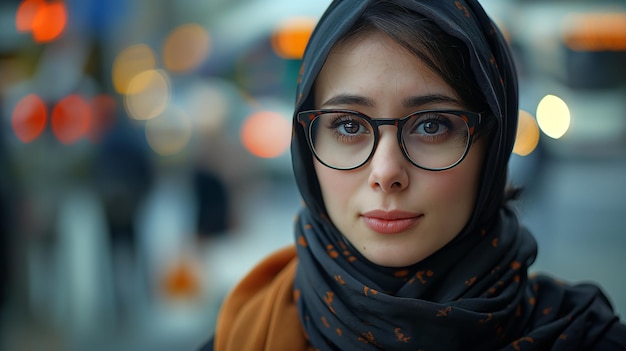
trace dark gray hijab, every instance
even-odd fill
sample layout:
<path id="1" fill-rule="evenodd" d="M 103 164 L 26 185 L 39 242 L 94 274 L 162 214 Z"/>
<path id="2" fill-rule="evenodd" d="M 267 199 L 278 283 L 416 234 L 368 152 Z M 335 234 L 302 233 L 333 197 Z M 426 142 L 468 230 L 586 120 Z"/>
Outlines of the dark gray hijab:
<path id="1" fill-rule="evenodd" d="M 477 0 L 406 0 L 388 1 L 366 0 L 337 0 L 332 2 L 315 29 L 304 56 L 298 84 L 293 126 L 292 157 L 295 176 L 305 204 L 298 217 L 295 232 L 299 263 L 294 286 L 300 297 L 297 302 L 301 322 L 308 340 L 316 350 L 586 350 L 602 339 L 609 328 L 619 323 L 606 299 L 597 287 L 586 285 L 570 287 L 543 276 L 528 278 L 527 269 L 536 257 L 536 242 L 505 202 L 507 167 L 515 139 L 518 114 L 518 93 L 516 73 L 508 45 Z M 496 130 L 491 136 L 476 204 L 472 217 L 457 238 L 430 257 L 413 266 L 400 269 L 378 266 L 368 261 L 347 243 L 328 217 L 313 166 L 313 157 L 308 147 L 303 129 L 294 118 L 299 111 L 313 108 L 313 85 L 333 45 L 345 35 L 365 12 L 382 2 L 396 4 L 420 18 L 425 18 L 465 45 L 474 80 L 488 108 L 487 117 L 495 119 Z"/>

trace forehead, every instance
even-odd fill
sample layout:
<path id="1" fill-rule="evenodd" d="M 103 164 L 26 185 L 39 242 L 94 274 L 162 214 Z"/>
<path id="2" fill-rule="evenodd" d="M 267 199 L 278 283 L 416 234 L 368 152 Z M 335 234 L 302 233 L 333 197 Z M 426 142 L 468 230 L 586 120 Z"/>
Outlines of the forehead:
<path id="1" fill-rule="evenodd" d="M 334 95 L 347 94 L 358 96 L 363 96 L 377 103 L 384 101 L 396 100 L 401 101 L 412 96 L 429 95 L 447 96 L 459 100 L 455 90 L 451 87 L 437 74 L 416 56 L 384 34 L 377 32 L 372 32 L 365 35 L 360 35 L 338 43 L 330 52 L 315 83 L 315 105 L 319 107 Z"/>

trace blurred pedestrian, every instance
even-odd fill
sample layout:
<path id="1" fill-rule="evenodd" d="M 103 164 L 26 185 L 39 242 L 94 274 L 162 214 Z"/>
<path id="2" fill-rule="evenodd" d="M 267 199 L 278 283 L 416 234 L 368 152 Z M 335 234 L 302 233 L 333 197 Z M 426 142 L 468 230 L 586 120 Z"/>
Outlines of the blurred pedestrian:
<path id="1" fill-rule="evenodd" d="M 196 222 L 197 235 L 201 242 L 219 236 L 225 235 L 230 228 L 230 205 L 228 189 L 226 184 L 218 173 L 205 166 L 195 166 L 193 173 L 193 186 L 198 210 L 198 214 Z"/>
<path id="2" fill-rule="evenodd" d="M 136 291 L 132 291 L 136 285 L 132 284 L 137 277 L 134 273 L 140 271 L 137 222 L 138 214 L 153 184 L 153 171 L 150 156 L 146 147 L 142 142 L 141 135 L 132 126 L 120 125 L 105 137 L 97 150 L 94 160 L 94 178 L 95 186 L 101 198 L 107 223 L 113 263 L 115 299 L 122 314 L 136 303 Z"/>
<path id="3" fill-rule="evenodd" d="M 537 254 L 536 241 L 518 219 L 510 201 L 520 192 L 507 184 L 507 166 L 514 143 L 518 116 L 517 77 L 508 44 L 476 0 L 443 1 L 421 0 L 334 0 L 316 27 L 304 55 L 294 117 L 292 148 L 293 169 L 305 206 L 296 219 L 294 245 L 278 251 L 259 264 L 227 297 L 219 314 L 215 336 L 203 349 L 232 350 L 626 350 L 626 331 L 598 286 L 570 285 L 544 275 L 528 276 L 528 269 Z"/>

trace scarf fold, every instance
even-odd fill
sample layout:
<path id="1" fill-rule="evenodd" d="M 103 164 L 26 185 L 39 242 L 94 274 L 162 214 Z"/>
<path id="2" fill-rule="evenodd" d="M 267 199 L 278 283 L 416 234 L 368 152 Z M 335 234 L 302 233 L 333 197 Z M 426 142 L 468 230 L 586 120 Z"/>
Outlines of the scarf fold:
<path id="1" fill-rule="evenodd" d="M 299 260 L 295 281 L 298 308 L 301 322 L 312 346 L 320 350 L 572 350 L 588 350 L 616 319 L 608 302 L 600 290 L 591 285 L 567 286 L 545 276 L 527 277 L 527 267 L 533 262 L 536 252 L 535 240 L 517 221 L 515 214 L 506 209 L 502 211 L 499 222 L 490 232 L 479 231 L 441 250 L 428 259 L 408 268 L 396 269 L 380 267 L 368 262 L 343 240 L 330 223 L 304 209 L 301 213 L 296 232 L 297 252 Z M 389 286 L 400 287 L 391 292 Z"/>

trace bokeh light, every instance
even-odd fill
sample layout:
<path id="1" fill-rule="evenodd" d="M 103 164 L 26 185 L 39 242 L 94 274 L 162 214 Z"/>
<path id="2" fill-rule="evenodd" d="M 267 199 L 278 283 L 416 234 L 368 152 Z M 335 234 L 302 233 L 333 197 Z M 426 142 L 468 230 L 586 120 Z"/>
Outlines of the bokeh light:
<path id="1" fill-rule="evenodd" d="M 584 13 L 570 14 L 564 22 L 565 24 L 563 31 L 563 42 L 571 49 L 577 51 L 626 51 L 626 13 Z"/>
<path id="2" fill-rule="evenodd" d="M 269 111 L 261 111 L 250 115 L 244 122 L 241 131 L 241 140 L 245 148 L 253 155 L 263 158 L 275 158 L 286 152 L 290 144 L 291 136 L 291 125 L 289 121 L 280 114 Z"/>
<path id="3" fill-rule="evenodd" d="M 47 122 L 47 110 L 44 101 L 37 95 L 33 94 L 29 94 L 18 101 L 13 111 L 12 118 L 12 128 L 17 138 L 24 143 L 30 143 L 39 137 L 44 130 Z"/>
<path id="4" fill-rule="evenodd" d="M 156 117 L 164 111 L 169 103 L 171 91 L 169 77 L 165 71 L 161 70 L 148 70 L 138 74 L 132 79 L 128 85 L 128 93 L 124 96 L 124 100 L 127 113 L 131 118 L 139 120 L 148 120 Z"/>
<path id="5" fill-rule="evenodd" d="M 38 8 L 32 24 L 32 32 L 34 40 L 39 43 L 43 43 L 52 41 L 59 37 L 63 32 L 67 24 L 67 9 L 65 3 L 58 1 L 56 2 L 46 3 L 42 3 Z"/>
<path id="6" fill-rule="evenodd" d="M 229 98 L 227 94 L 226 88 L 219 84 L 194 84 L 185 95 L 186 100 L 187 110 L 196 130 L 202 134 L 207 135 L 218 133 L 222 130 L 231 108 Z"/>
<path id="7" fill-rule="evenodd" d="M 520 109 L 519 114 L 519 119 L 517 133 L 513 151 L 516 154 L 522 156 L 526 156 L 532 153 L 536 148 L 539 142 L 540 137 L 540 133 L 538 125 L 534 117 L 528 112 Z"/>
<path id="8" fill-rule="evenodd" d="M 174 106 L 170 106 L 163 113 L 156 118 L 149 120 L 146 124 L 146 138 L 153 151 L 162 156 L 170 156 L 178 153 L 185 149 L 189 144 L 192 134 L 192 124 L 187 114 L 181 109 Z"/>
<path id="9" fill-rule="evenodd" d="M 189 259 L 182 259 L 172 264 L 165 272 L 162 283 L 162 287 L 165 297 L 174 300 L 183 300 L 194 299 L 200 296 L 202 284 L 198 267 Z"/>
<path id="10" fill-rule="evenodd" d="M 163 49 L 163 62 L 166 68 L 172 72 L 183 73 L 189 72 L 200 66 L 207 57 L 210 51 L 211 38 L 207 30 L 198 24 L 185 24 L 174 29 L 167 37 L 164 42 Z"/>
<path id="11" fill-rule="evenodd" d="M 537 109 L 537 121 L 541 131 L 550 137 L 555 139 L 559 139 L 566 133 L 569 128 L 571 120 L 571 116 L 569 108 L 565 102 L 560 98 L 554 95 L 546 95 L 540 102 Z"/>
<path id="12" fill-rule="evenodd" d="M 75 143 L 83 137 L 86 137 L 90 128 L 92 118 L 92 114 L 91 106 L 87 100 L 81 96 L 76 94 L 72 94 L 62 99 L 54 107 L 51 116 L 51 122 L 53 133 L 60 142 L 67 145 Z"/>
<path id="13" fill-rule="evenodd" d="M 117 55 L 113 64 L 112 75 L 113 84 L 116 91 L 121 94 L 134 93 L 136 92 L 129 90 L 129 85 L 135 76 L 142 72 L 155 69 L 156 67 L 156 60 L 154 52 L 150 47 L 144 44 L 136 44 L 125 49 Z M 143 87 L 135 87 L 141 91 Z"/>
<path id="14" fill-rule="evenodd" d="M 33 27 L 34 20 L 40 8 L 42 8 L 45 4 L 44 0 L 26 0 L 21 2 L 17 10 L 16 15 L 16 29 L 20 32 L 31 32 Z"/>
<path id="15" fill-rule="evenodd" d="M 316 19 L 307 17 L 295 17 L 287 20 L 280 24 L 275 30 L 272 36 L 272 46 L 277 55 L 286 59 L 301 59 L 303 55 L 306 46 L 317 21 Z"/>
<path id="16" fill-rule="evenodd" d="M 52 41 L 58 38 L 63 32 L 67 24 L 67 9 L 65 3 L 60 1 L 55 1 L 49 3 L 43 0 L 25 0 L 20 4 L 16 13 L 16 29 L 21 32 L 31 32 L 34 40 L 39 43 L 43 43 Z"/>

